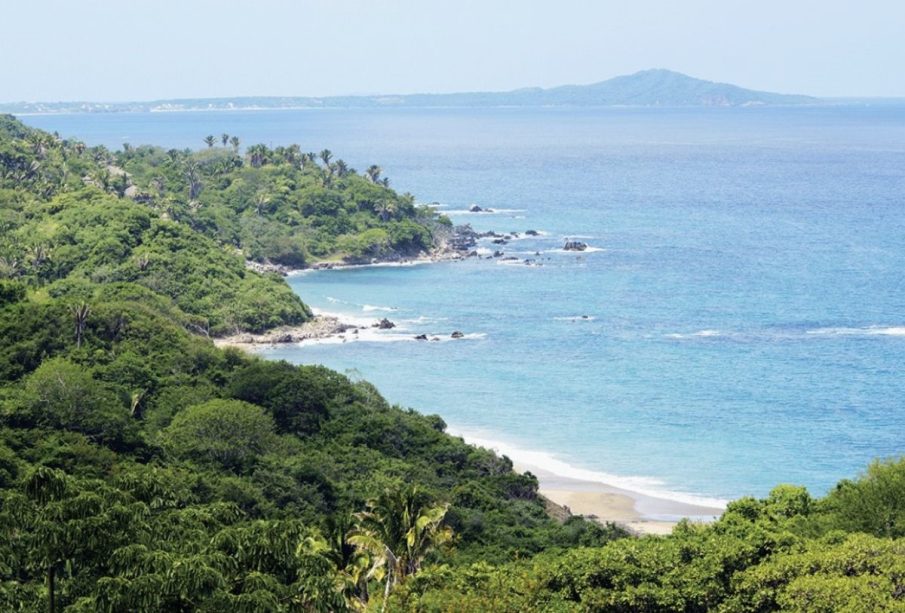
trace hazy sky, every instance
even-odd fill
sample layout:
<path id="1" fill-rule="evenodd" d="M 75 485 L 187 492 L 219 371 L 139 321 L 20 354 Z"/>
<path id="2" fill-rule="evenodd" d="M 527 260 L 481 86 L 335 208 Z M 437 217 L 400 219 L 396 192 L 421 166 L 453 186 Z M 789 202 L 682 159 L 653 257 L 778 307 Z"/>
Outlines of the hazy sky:
<path id="1" fill-rule="evenodd" d="M 121 100 L 252 95 L 314 95 L 470 91 L 593 82 L 647 68 L 669 68 L 695 76 L 765 90 L 826 96 L 905 96 L 905 0 L 518 0 L 419 0 L 3 0 L 0 45 L 0 101 Z"/>

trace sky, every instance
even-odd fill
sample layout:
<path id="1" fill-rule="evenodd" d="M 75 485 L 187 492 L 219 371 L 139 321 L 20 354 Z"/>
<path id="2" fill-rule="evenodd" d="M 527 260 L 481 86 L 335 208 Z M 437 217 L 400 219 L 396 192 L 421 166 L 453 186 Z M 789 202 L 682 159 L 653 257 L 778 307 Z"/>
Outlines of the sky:
<path id="1" fill-rule="evenodd" d="M 119 101 L 255 95 L 318 96 L 353 94 L 484 91 L 593 82 L 649 68 L 667 68 L 701 78 L 770 91 L 827 96 L 905 96 L 905 0 L 444 0 L 2 0 L 0 46 L 0 101 Z"/>

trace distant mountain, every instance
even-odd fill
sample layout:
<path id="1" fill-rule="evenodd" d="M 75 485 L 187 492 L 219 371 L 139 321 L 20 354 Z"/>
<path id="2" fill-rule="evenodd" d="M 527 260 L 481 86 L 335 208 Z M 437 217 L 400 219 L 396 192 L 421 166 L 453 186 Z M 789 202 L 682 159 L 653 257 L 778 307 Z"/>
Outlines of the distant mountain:
<path id="1" fill-rule="evenodd" d="M 733 85 L 702 80 L 664 69 L 652 69 L 587 85 L 568 85 L 548 89 L 528 88 L 504 92 L 470 92 L 466 93 L 317 97 L 251 97 L 165 100 L 127 103 L 64 102 L 52 103 L 0 103 L 0 112 L 20 113 L 171 111 L 308 108 L 451 107 L 629 106 L 636 107 L 728 107 L 762 105 L 795 105 L 820 103 L 819 99 L 807 96 L 772 93 L 746 89 Z"/>

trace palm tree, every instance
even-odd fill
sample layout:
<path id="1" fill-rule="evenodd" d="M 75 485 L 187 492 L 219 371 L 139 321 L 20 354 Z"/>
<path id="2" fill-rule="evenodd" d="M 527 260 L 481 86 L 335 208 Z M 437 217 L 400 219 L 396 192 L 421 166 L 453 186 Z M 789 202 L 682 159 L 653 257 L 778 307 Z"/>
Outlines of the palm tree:
<path id="1" fill-rule="evenodd" d="M 366 511 L 357 515 L 358 526 L 346 540 L 370 556 L 371 564 L 367 577 L 380 580 L 385 578 L 383 609 L 386 607 L 386 600 L 393 586 L 419 571 L 425 558 L 429 553 L 452 539 L 452 530 L 442 524 L 449 505 L 431 505 L 427 495 L 415 485 L 410 485 L 387 491 L 369 502 Z"/>
<path id="2" fill-rule="evenodd" d="M 266 213 L 267 206 L 270 202 L 270 197 L 267 193 L 263 191 L 259 191 L 255 196 L 254 200 L 254 204 L 255 210 L 258 216 L 262 216 L 265 211 Z"/>
<path id="3" fill-rule="evenodd" d="M 212 135 L 208 135 L 203 139 L 205 143 L 209 148 L 213 147 L 216 141 L 216 138 Z"/>
<path id="4" fill-rule="evenodd" d="M 349 168 L 345 161 L 340 159 L 335 162 L 334 166 L 337 176 L 341 178 L 345 177 L 349 172 Z"/>
<path id="5" fill-rule="evenodd" d="M 378 201 L 375 205 L 375 211 L 383 222 L 387 222 L 397 211 L 397 206 L 395 201 L 389 198 L 385 198 Z"/>
<path id="6" fill-rule="evenodd" d="M 86 325 L 87 319 L 90 314 L 90 306 L 85 303 L 81 303 L 70 307 L 70 311 L 73 317 L 75 328 L 75 332 L 77 348 L 81 347 L 84 331 Z"/>
<path id="7" fill-rule="evenodd" d="M 265 145 L 261 144 L 259 144 L 248 147 L 246 152 L 249 157 L 249 160 L 252 167 L 257 168 L 265 164 L 269 155 L 269 151 Z"/>
<path id="8" fill-rule="evenodd" d="M 196 200 L 201 191 L 202 186 L 200 174 L 200 166 L 193 160 L 188 160 L 185 165 L 184 173 L 189 187 L 189 201 Z"/>
<path id="9" fill-rule="evenodd" d="M 229 141 L 233 148 L 235 152 L 239 152 L 238 151 L 240 144 L 240 139 L 236 136 L 232 136 Z"/>
<path id="10" fill-rule="evenodd" d="M 13 257 L 0 256 L 0 278 L 12 278 L 18 275 L 20 267 L 19 261 Z"/>
<path id="11" fill-rule="evenodd" d="M 230 136 L 226 133 L 222 133 L 221 138 L 222 146 L 225 148 L 229 142 L 230 138 Z"/>
<path id="12" fill-rule="evenodd" d="M 332 152 L 328 149 L 325 149 L 320 152 L 319 156 L 323 163 L 325 167 L 329 167 L 331 160 L 333 156 Z"/>
<path id="13" fill-rule="evenodd" d="M 366 171 L 366 175 L 370 181 L 378 184 L 382 170 L 378 165 L 370 165 Z"/>

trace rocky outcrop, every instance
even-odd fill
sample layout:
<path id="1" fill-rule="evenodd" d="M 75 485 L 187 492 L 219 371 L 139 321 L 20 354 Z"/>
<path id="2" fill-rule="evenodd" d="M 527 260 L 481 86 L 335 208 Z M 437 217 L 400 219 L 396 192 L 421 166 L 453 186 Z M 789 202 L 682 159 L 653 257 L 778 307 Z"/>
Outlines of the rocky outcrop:
<path id="1" fill-rule="evenodd" d="M 395 328 L 396 324 L 385 318 L 383 318 L 377 322 L 371 325 L 373 327 L 384 330 Z"/>
<path id="2" fill-rule="evenodd" d="M 562 248 L 566 251 L 584 251 L 589 247 L 586 243 L 579 241 L 575 241 L 567 240 Z"/>
<path id="3" fill-rule="evenodd" d="M 464 333 L 461 333 L 463 332 L 456 330 L 458 331 L 453 331 L 451 335 L 451 338 L 455 339 L 459 339 L 464 338 Z"/>
<path id="4" fill-rule="evenodd" d="M 283 265 L 273 263 L 269 261 L 260 262 L 251 260 L 245 260 L 245 268 L 261 274 L 274 273 L 285 276 L 294 269 Z"/>

